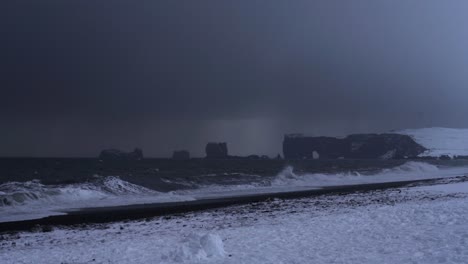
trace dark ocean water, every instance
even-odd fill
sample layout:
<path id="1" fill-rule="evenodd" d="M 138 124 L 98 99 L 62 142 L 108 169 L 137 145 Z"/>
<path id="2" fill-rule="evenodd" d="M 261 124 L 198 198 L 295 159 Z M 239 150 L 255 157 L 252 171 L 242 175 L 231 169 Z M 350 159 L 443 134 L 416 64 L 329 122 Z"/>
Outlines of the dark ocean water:
<path id="1" fill-rule="evenodd" d="M 220 184 L 232 184 L 243 183 L 263 177 L 273 177 L 287 167 L 293 167 L 295 172 L 299 174 L 310 173 L 326 173 L 330 174 L 344 172 L 356 171 L 364 173 L 369 172 L 375 172 L 382 169 L 396 167 L 404 164 L 408 160 L 298 160 L 294 161 L 276 160 L 217 160 L 195 159 L 187 161 L 179 161 L 167 159 L 146 159 L 138 161 L 126 161 L 104 162 L 97 159 L 87 158 L 0 158 L 0 184 L 8 182 L 23 182 L 38 180 L 45 185 L 79 183 L 91 180 L 97 175 L 102 176 L 117 176 L 130 182 L 159 191 L 167 191 L 190 187 L 190 183 L 199 184 L 215 183 Z M 468 160 L 448 161 L 423 161 L 442 166 L 468 166 Z"/>
<path id="2" fill-rule="evenodd" d="M 245 159 L 217 160 L 194 159 L 189 161 L 178 161 L 166 159 L 147 159 L 139 161 L 123 161 L 105 162 L 95 159 L 28 159 L 13 158 L 0 160 L 0 221 L 34 218 L 58 213 L 62 210 L 73 208 L 182 201 L 212 197 L 262 192 L 290 191 L 300 189 L 309 189 L 341 185 L 408 180 L 463 175 L 468 172 L 468 160 L 439 161 L 391 160 L 302 160 L 296 161 L 274 160 L 249 160 Z"/>

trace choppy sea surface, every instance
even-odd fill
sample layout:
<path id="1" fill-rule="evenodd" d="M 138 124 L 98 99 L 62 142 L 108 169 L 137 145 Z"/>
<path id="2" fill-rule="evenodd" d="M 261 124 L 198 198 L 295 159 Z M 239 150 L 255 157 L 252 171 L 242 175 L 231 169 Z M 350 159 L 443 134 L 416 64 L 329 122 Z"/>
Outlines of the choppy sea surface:
<path id="1" fill-rule="evenodd" d="M 66 211 L 82 208 L 154 203 L 164 203 L 231 196 L 248 195 L 252 194 L 316 189 L 331 186 L 363 184 L 450 177 L 468 174 L 468 166 L 463 164 L 433 164 L 421 161 L 406 161 L 391 167 L 387 166 L 367 168 L 358 168 L 351 170 L 347 167 L 342 168 L 336 167 L 332 170 L 325 170 L 321 172 L 307 172 L 296 168 L 292 165 L 286 165 L 275 173 L 251 174 L 243 172 L 235 172 L 235 169 L 229 168 L 224 172 L 190 175 L 186 175 L 182 172 L 175 175 L 167 174 L 158 174 L 156 168 L 154 174 L 146 175 L 140 175 L 133 177 L 127 173 L 120 175 L 101 175 L 97 172 L 87 177 L 81 177 L 74 181 L 56 179 L 57 183 L 39 178 L 20 181 L 6 181 L 0 184 L 0 222 L 33 219 L 53 215 L 62 214 Z"/>

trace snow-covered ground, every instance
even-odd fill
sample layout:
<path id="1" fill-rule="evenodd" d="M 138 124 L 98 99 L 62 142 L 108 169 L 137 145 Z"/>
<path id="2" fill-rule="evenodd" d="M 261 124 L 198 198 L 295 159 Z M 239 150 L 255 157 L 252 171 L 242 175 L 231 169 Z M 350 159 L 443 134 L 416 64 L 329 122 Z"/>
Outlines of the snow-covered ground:
<path id="1" fill-rule="evenodd" d="M 410 129 L 393 132 L 395 133 L 409 135 L 419 144 L 428 149 L 429 150 L 424 153 L 419 156 L 424 156 L 439 157 L 443 155 L 454 156 L 468 156 L 468 129 L 439 128 L 423 128 L 421 129 Z"/>
<path id="2" fill-rule="evenodd" d="M 460 179 L 433 186 L 396 189 L 352 194 L 343 196 L 335 195 L 289 200 L 278 200 L 175 216 L 102 225 L 95 225 L 78 228 L 56 228 L 51 232 L 23 233 L 0 236 L 0 263 L 292 263 L 466 263 L 468 255 L 468 185 Z"/>

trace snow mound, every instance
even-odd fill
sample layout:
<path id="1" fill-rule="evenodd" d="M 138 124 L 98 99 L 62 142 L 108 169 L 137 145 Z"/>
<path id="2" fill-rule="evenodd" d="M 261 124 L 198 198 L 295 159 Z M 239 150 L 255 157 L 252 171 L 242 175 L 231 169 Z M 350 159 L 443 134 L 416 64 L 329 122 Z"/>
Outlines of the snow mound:
<path id="1" fill-rule="evenodd" d="M 183 243 L 166 256 L 162 258 L 176 262 L 183 263 L 192 263 L 195 261 L 201 261 L 213 258 L 221 258 L 225 256 L 224 245 L 222 239 L 218 235 L 212 234 L 206 234 L 202 235 L 198 234 L 191 234 L 181 242 Z"/>
<path id="2" fill-rule="evenodd" d="M 457 156 L 468 156 L 468 129 L 439 128 L 424 128 L 420 129 L 410 129 L 393 132 L 410 136 L 419 144 L 429 150 L 419 155 L 422 156 L 439 157 L 445 155 L 452 157 Z"/>
<path id="3" fill-rule="evenodd" d="M 468 193 L 468 182 L 460 182 L 462 183 L 458 183 L 444 184 L 427 186 L 417 187 L 413 188 L 413 190 L 422 191 L 435 192 L 439 192 L 449 194 L 455 194 Z"/>

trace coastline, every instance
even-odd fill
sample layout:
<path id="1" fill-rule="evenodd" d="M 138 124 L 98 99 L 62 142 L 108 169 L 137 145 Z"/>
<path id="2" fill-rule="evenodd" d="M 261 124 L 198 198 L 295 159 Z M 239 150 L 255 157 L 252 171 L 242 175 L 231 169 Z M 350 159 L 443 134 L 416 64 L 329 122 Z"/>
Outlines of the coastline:
<path id="1" fill-rule="evenodd" d="M 68 226 L 105 223 L 149 218 L 159 216 L 167 216 L 191 212 L 207 210 L 232 206 L 266 201 L 274 199 L 292 199 L 325 195 L 335 195 L 374 191 L 388 189 L 424 185 L 431 185 L 440 182 L 442 178 L 432 179 L 404 181 L 340 186 L 326 187 L 318 189 L 284 192 L 253 194 L 249 195 L 204 199 L 192 201 L 163 203 L 145 204 L 121 206 L 91 208 L 87 208 L 71 211 L 64 211 L 65 215 L 56 215 L 38 219 L 18 221 L 4 222 L 0 222 L 0 233 L 32 230 L 40 226 Z M 443 180 L 458 179 L 462 181 L 468 180 L 463 175 L 457 177 L 443 178 Z"/>

